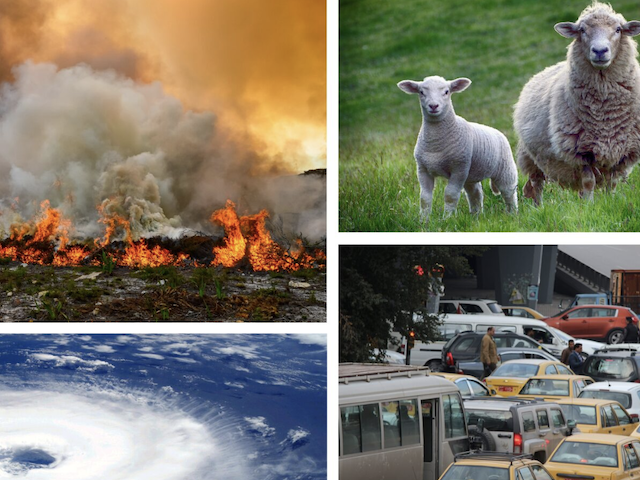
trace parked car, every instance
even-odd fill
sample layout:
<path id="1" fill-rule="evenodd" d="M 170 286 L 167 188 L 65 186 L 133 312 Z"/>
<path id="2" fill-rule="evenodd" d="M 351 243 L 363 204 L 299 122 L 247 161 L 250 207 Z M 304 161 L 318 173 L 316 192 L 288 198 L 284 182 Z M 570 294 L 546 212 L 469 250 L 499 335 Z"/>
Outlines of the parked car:
<path id="1" fill-rule="evenodd" d="M 628 412 L 632 419 L 640 419 L 640 384 L 628 382 L 607 382 L 596 382 L 586 386 L 580 394 L 578 398 L 593 398 L 617 401 Z"/>
<path id="2" fill-rule="evenodd" d="M 557 359 L 552 355 L 540 349 L 516 347 L 518 348 L 497 348 L 498 356 L 500 360 L 499 365 L 506 361 L 528 359 L 533 359 L 549 361 L 556 361 Z M 455 366 L 458 368 L 458 372 L 468 374 L 478 378 L 483 378 L 484 374 L 484 368 L 478 355 L 474 360 L 465 362 L 460 362 Z"/>
<path id="3" fill-rule="evenodd" d="M 583 375 L 543 375 L 530 378 L 522 387 L 518 395 L 519 397 L 534 398 L 542 398 L 548 401 L 577 397 L 585 387 L 594 382 L 590 377 Z"/>
<path id="4" fill-rule="evenodd" d="M 581 397 L 562 400 L 556 400 L 562 409 L 567 419 L 574 420 L 580 433 L 603 433 L 621 435 L 629 435 L 636 429 L 637 417 L 635 423 L 629 414 L 617 401 L 611 400 L 588 398 L 579 398 Z"/>
<path id="5" fill-rule="evenodd" d="M 397 364 L 401 365 L 405 364 L 405 357 L 401 354 L 392 350 L 388 350 L 382 351 L 377 348 L 373 350 L 373 356 L 369 361 L 374 362 L 379 359 L 379 363 Z"/>
<path id="6" fill-rule="evenodd" d="M 453 373 L 459 373 L 457 364 L 463 362 L 479 362 L 482 339 L 487 332 L 461 332 L 446 343 L 442 350 L 441 358 L 442 364 L 442 371 Z M 550 354 L 539 343 L 527 336 L 509 332 L 498 332 L 493 336 L 498 349 L 507 347 L 518 348 L 529 348 L 543 351 Z"/>
<path id="7" fill-rule="evenodd" d="M 504 316 L 500 305 L 495 300 L 483 299 L 439 299 L 439 313 L 447 313 L 474 314 L 497 315 Z"/>
<path id="8" fill-rule="evenodd" d="M 474 376 L 463 374 L 456 374 L 441 372 L 432 372 L 430 375 L 440 376 L 454 383 L 460 390 L 462 398 L 483 397 L 496 396 L 496 391 L 488 387 Z"/>
<path id="9" fill-rule="evenodd" d="M 548 327 L 560 340 L 562 344 L 562 350 L 568 346 L 568 341 L 572 340 L 576 343 L 580 343 L 583 345 L 582 354 L 583 358 L 585 358 L 601 348 L 605 348 L 607 344 L 600 342 L 580 338 L 576 338 L 558 329 L 553 327 Z"/>
<path id="10" fill-rule="evenodd" d="M 517 360 L 510 360 L 502 363 L 491 375 L 484 378 L 484 382 L 489 388 L 493 388 L 499 396 L 510 396 L 517 395 L 521 388 L 530 377 L 538 375 L 554 375 L 556 374 L 569 375 L 575 374 L 572 370 L 564 364 L 556 360 L 534 359 L 521 359 Z"/>
<path id="11" fill-rule="evenodd" d="M 637 326 L 639 318 L 632 310 L 626 307 L 614 305 L 579 305 L 563 311 L 554 316 L 542 320 L 550 326 L 557 328 L 572 336 L 605 341 L 609 344 L 615 344 L 623 341 L 626 318 L 631 317 Z"/>
<path id="12" fill-rule="evenodd" d="M 546 317 L 539 312 L 529 307 L 518 305 L 520 306 L 502 306 L 502 310 L 505 315 L 508 316 L 527 318 L 534 319 L 542 319 Z"/>
<path id="13" fill-rule="evenodd" d="M 545 464 L 546 469 L 556 478 L 577 479 L 592 478 L 596 480 L 611 479 L 630 479 L 637 478 L 640 474 L 640 463 L 638 459 L 640 455 L 640 441 L 636 439 L 626 436 L 607 434 L 581 434 L 571 436 L 564 439 Z"/>
<path id="14" fill-rule="evenodd" d="M 551 475 L 539 461 L 532 458 L 528 455 L 515 455 L 506 453 L 490 452 L 465 452 L 456 455 L 454 460 L 439 479 L 443 480 L 479 479 L 520 480 L 524 479 L 553 480 Z"/>
<path id="15" fill-rule="evenodd" d="M 609 347 L 598 351 L 586 359 L 583 365 L 583 373 L 591 377 L 597 382 L 609 381 L 628 382 L 640 382 L 640 354 L 637 350 L 624 347 Z"/>
<path id="16" fill-rule="evenodd" d="M 470 438 L 470 448 L 479 447 L 484 451 L 499 451 L 519 454 L 524 453 L 532 454 L 535 459 L 543 462 L 550 456 L 552 451 L 569 432 L 570 428 L 567 423 L 560 406 L 556 403 L 525 399 L 492 397 L 484 399 L 464 399 L 464 407 Z"/>

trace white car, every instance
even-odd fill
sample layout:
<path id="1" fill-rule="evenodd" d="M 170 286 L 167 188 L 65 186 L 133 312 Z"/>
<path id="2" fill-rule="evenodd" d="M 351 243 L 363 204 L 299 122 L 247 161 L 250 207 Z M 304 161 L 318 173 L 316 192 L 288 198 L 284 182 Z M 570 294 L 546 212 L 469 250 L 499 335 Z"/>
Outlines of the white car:
<path id="1" fill-rule="evenodd" d="M 596 382 L 586 386 L 580 394 L 578 398 L 591 398 L 613 400 L 619 402 L 627 411 L 631 417 L 636 419 L 640 418 L 640 384 L 629 382 Z"/>
<path id="2" fill-rule="evenodd" d="M 457 313 L 464 314 L 473 314 L 496 315 L 504 316 L 501 306 L 494 300 L 486 299 L 439 299 L 439 313 L 448 314 L 453 314 Z"/>
<path id="3" fill-rule="evenodd" d="M 562 346 L 561 350 L 566 348 L 569 340 L 574 340 L 574 343 L 581 343 L 583 347 L 583 353 L 588 355 L 592 355 L 596 351 L 602 348 L 607 347 L 607 344 L 595 341 L 583 339 L 577 339 L 554 327 L 548 327 L 558 337 L 559 337 L 562 342 Z M 619 345 L 616 345 L 617 348 Z M 640 343 L 638 346 L 640 347 Z"/>
<path id="4" fill-rule="evenodd" d="M 402 354 L 391 350 L 387 350 L 382 352 L 378 349 L 374 349 L 374 358 L 371 359 L 372 362 L 379 354 L 383 353 L 384 355 L 381 363 L 404 365 L 405 363 L 405 356 Z"/>

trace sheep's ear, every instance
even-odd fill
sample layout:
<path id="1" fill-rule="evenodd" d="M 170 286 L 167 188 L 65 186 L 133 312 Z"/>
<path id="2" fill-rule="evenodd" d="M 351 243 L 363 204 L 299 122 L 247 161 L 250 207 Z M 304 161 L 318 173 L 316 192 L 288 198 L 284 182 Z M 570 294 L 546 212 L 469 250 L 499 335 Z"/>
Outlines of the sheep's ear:
<path id="1" fill-rule="evenodd" d="M 463 91 L 472 83 L 470 79 L 466 78 L 459 78 L 454 80 L 453 79 L 450 83 L 449 81 L 450 85 L 451 92 L 455 93 Z"/>
<path id="2" fill-rule="evenodd" d="M 406 93 L 411 94 L 415 94 L 419 92 L 419 83 L 415 81 L 407 80 L 406 80 L 399 82 L 397 85 L 400 89 Z"/>
<path id="3" fill-rule="evenodd" d="M 640 32 L 640 21 L 630 21 L 623 25 L 622 26 L 622 33 L 627 36 L 637 36 Z"/>
<path id="4" fill-rule="evenodd" d="M 555 25 L 554 28 L 561 36 L 568 38 L 574 38 L 579 37 L 580 29 L 577 23 L 569 22 L 562 22 Z"/>

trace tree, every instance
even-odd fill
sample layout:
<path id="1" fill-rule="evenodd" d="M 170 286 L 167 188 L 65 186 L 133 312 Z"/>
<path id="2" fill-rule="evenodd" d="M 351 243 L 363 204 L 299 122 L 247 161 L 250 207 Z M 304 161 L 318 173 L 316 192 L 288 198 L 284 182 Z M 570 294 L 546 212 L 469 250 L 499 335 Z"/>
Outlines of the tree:
<path id="1" fill-rule="evenodd" d="M 438 280 L 430 273 L 439 265 L 460 275 L 469 274 L 471 270 L 467 257 L 480 254 L 486 247 L 452 246 L 340 246 L 339 308 L 340 312 L 340 361 L 371 361 L 374 347 L 385 351 L 393 328 L 405 337 L 413 328 L 417 340 L 428 341 L 437 338 L 438 316 L 426 314 L 425 307 L 429 292 L 437 288 Z M 425 320 L 416 322 L 416 318 Z"/>

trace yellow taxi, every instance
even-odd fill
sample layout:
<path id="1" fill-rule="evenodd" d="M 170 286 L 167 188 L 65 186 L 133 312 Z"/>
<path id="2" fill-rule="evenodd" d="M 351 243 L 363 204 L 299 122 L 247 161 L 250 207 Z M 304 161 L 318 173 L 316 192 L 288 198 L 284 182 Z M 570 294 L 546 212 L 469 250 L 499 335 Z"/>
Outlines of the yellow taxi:
<path id="1" fill-rule="evenodd" d="M 640 440 L 627 436 L 608 434 L 578 434 L 564 438 L 544 465 L 556 480 L 577 479 L 602 480 L 630 480 L 636 478 L 640 475 Z"/>
<path id="2" fill-rule="evenodd" d="M 517 359 L 504 362 L 489 376 L 484 379 L 487 386 L 493 389 L 501 396 L 510 396 L 517 395 L 522 387 L 530 377 L 541 375 L 574 375 L 573 371 L 563 363 L 559 361 L 540 359 Z"/>
<path id="3" fill-rule="evenodd" d="M 505 315 L 509 316 L 527 318 L 537 319 L 541 319 L 546 318 L 546 316 L 535 310 L 529 307 L 521 306 L 501 306 L 502 310 Z"/>
<path id="4" fill-rule="evenodd" d="M 444 378 L 454 383 L 459 389 L 463 398 L 481 397 L 488 396 L 492 396 L 496 395 L 496 391 L 488 387 L 475 377 L 471 375 L 459 374 L 440 372 L 431 372 L 430 375 L 439 376 Z"/>
<path id="5" fill-rule="evenodd" d="M 526 398 L 542 398 L 548 401 L 554 401 L 565 398 L 573 398 L 578 397 L 581 391 L 589 384 L 594 383 L 590 377 L 582 375 L 539 375 L 530 378 L 521 388 L 518 396 Z"/>
<path id="6" fill-rule="evenodd" d="M 566 420 L 574 420 L 580 433 L 600 433 L 622 435 L 630 435 L 638 425 L 633 420 L 628 413 L 618 402 L 611 400 L 584 398 L 572 398 L 568 399 L 556 400 L 562 409 L 565 416 Z"/>
<path id="7" fill-rule="evenodd" d="M 533 459 L 531 455 L 516 455 L 508 453 L 494 452 L 464 452 L 456 455 L 454 461 L 441 476 L 440 480 L 482 479 L 501 480 L 520 480 L 524 479 L 531 480 L 553 480 L 552 476 L 539 461 Z"/>
<path id="8" fill-rule="evenodd" d="M 630 435 L 630 436 L 640 439 L 640 424 L 638 425 L 637 425 Z"/>

